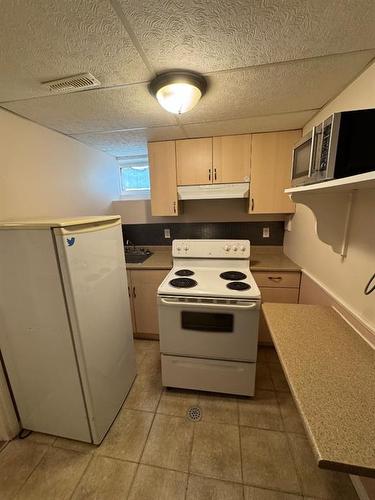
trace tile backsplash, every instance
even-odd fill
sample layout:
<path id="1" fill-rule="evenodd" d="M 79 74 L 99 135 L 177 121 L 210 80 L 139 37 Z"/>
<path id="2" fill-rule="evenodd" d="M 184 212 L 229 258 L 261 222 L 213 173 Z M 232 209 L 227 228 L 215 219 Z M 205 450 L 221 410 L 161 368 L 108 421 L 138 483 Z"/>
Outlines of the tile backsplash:
<path id="1" fill-rule="evenodd" d="M 284 221 L 268 221 L 262 222 L 192 223 L 140 224 L 122 224 L 124 242 L 129 239 L 134 245 L 171 245 L 174 239 L 249 239 L 252 245 L 283 245 L 284 231 Z M 165 238 L 165 230 L 169 230 L 170 234 L 170 238 Z M 269 237 L 263 237 L 263 232 L 267 233 L 268 227 Z"/>

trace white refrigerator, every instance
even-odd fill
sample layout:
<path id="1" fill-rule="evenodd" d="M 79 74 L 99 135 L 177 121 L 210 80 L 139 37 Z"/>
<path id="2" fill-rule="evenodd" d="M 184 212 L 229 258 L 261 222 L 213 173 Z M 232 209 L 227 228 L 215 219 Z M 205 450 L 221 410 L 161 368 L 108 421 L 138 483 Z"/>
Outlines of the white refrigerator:
<path id="1" fill-rule="evenodd" d="M 0 347 L 19 415 L 22 428 L 97 444 L 101 442 L 121 407 L 136 375 L 136 367 L 120 216 L 108 216 L 4 223 L 0 224 Z"/>

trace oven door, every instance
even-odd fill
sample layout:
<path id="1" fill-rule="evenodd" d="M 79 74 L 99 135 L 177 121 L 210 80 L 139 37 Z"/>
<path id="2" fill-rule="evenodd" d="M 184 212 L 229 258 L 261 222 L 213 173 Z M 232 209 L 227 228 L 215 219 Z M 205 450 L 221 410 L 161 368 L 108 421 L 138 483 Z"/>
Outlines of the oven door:
<path id="1" fill-rule="evenodd" d="M 255 301 L 216 299 L 201 299 L 185 297 L 158 296 L 160 348 L 161 352 L 165 354 L 202 357 L 229 360 L 256 361 L 258 336 L 258 328 L 260 301 Z"/>

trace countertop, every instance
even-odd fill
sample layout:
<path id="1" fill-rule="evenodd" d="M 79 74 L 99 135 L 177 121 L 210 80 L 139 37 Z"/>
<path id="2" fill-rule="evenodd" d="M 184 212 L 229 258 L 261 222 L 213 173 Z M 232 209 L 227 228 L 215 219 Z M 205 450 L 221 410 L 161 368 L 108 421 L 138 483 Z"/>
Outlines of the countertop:
<path id="1" fill-rule="evenodd" d="M 291 304 L 266 304 L 262 305 L 264 315 L 289 384 L 317 459 L 319 467 L 338 470 L 371 477 L 375 477 L 375 350 L 330 307 L 313 305 Z"/>
<path id="2" fill-rule="evenodd" d="M 283 254 L 282 247 L 274 246 L 253 246 L 251 249 L 251 254 L 250 269 L 253 271 L 268 271 L 287 272 L 300 271 L 300 267 Z M 163 269 L 172 269 L 172 263 L 171 246 L 146 246 L 154 254 L 141 264 L 135 264 L 127 263 L 126 266 L 128 270 Z"/>

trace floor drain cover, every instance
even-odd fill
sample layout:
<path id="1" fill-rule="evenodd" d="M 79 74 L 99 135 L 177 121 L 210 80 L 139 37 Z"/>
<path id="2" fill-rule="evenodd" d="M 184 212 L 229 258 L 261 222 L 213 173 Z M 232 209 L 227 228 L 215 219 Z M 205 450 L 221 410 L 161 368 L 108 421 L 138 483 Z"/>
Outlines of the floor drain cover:
<path id="1" fill-rule="evenodd" d="M 193 421 L 200 421 L 202 416 L 202 412 L 200 408 L 196 406 L 195 406 L 188 408 L 187 415 L 188 419 L 192 420 Z"/>

